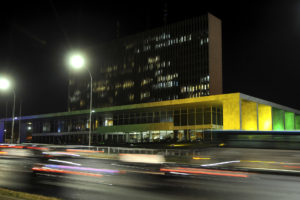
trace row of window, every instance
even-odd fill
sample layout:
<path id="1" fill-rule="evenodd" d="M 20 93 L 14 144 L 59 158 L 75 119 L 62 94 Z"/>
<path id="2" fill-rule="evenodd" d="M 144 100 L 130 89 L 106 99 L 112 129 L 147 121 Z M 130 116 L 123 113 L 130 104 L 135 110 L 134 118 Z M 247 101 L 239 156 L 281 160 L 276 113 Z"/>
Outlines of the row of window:
<path id="1" fill-rule="evenodd" d="M 171 63 L 170 61 L 163 61 L 161 62 L 148 64 L 143 67 L 143 71 L 147 71 L 150 70 L 150 71 L 154 69 L 156 67 L 158 69 L 168 67 L 170 67 Z M 141 71 L 139 68 L 139 72 Z"/>
<path id="2" fill-rule="evenodd" d="M 125 125 L 136 124 L 159 123 L 163 123 L 167 122 L 174 123 L 174 126 L 201 125 L 209 124 L 222 125 L 223 123 L 223 118 L 222 107 L 217 107 L 212 106 L 208 107 L 202 107 L 182 108 L 174 110 L 148 111 L 149 112 L 143 111 L 135 111 L 120 113 L 116 113 L 109 117 L 105 115 L 100 115 L 94 114 L 92 125 L 93 129 L 103 126 L 110 126 Z M 85 131 L 89 129 L 88 116 L 83 116 L 73 119 L 67 119 L 41 120 L 33 121 L 30 125 L 33 133 L 60 132 L 68 132 Z"/>
<path id="3" fill-rule="evenodd" d="M 170 38 L 157 39 L 159 38 L 157 36 L 155 42 L 158 42 L 160 43 L 156 43 L 154 46 L 154 49 L 158 49 L 160 48 L 169 46 L 182 43 L 187 42 L 192 40 L 192 35 L 190 34 L 186 35 L 183 35 L 172 39 Z M 151 44 L 148 43 L 148 40 L 145 45 L 144 43 L 143 50 L 144 52 L 147 51 L 151 50 Z M 138 47 L 135 51 L 136 53 L 140 53 L 141 52 L 139 48 Z M 206 40 L 208 43 L 208 39 L 205 40 L 201 39 L 201 46 Z M 159 42 L 160 41 L 160 40 L 164 40 L 164 41 Z M 169 39 L 167 40 L 164 39 Z"/>
<path id="4" fill-rule="evenodd" d="M 223 125 L 223 115 L 221 107 L 207 107 L 205 108 L 188 108 L 190 109 L 185 108 L 173 111 L 168 111 L 146 112 L 136 112 L 116 114 L 113 117 L 113 125 L 141 124 L 148 123 L 174 122 L 174 126 L 200 125 L 208 124 Z"/>
<path id="5" fill-rule="evenodd" d="M 199 84 L 201 85 L 191 86 L 185 86 L 181 87 L 181 93 L 192 92 L 194 92 L 202 90 L 209 90 L 209 84 Z"/>
<path id="6" fill-rule="evenodd" d="M 161 82 L 153 85 L 152 87 L 155 89 L 165 88 L 169 88 L 178 86 L 178 81 L 168 81 L 166 82 Z"/>

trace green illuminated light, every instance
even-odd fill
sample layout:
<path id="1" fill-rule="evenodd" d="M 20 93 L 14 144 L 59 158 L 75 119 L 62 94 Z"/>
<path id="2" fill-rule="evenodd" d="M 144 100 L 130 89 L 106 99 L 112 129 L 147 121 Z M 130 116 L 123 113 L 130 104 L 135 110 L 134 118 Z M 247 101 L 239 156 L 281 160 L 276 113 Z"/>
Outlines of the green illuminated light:
<path id="1" fill-rule="evenodd" d="M 295 118 L 295 128 L 296 130 L 300 130 L 300 115 L 296 115 Z"/>
<path id="2" fill-rule="evenodd" d="M 295 114 L 291 112 L 285 112 L 285 129 L 288 130 L 294 130 L 295 126 Z"/>
<path id="3" fill-rule="evenodd" d="M 284 130 L 284 117 L 285 119 L 284 111 L 279 109 L 273 108 L 272 107 L 272 111 L 273 125 L 273 130 L 277 131 L 280 130 Z"/>

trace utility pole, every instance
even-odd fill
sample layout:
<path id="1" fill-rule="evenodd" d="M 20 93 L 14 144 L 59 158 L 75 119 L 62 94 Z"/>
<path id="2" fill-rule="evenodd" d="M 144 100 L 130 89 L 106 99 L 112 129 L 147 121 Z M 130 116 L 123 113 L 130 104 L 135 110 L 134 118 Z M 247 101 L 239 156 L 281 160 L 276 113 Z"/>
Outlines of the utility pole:
<path id="1" fill-rule="evenodd" d="M 4 121 L 4 129 L 6 130 L 4 134 L 4 143 L 6 143 L 6 132 L 7 134 L 6 125 L 6 121 Z M 7 117 L 7 112 L 8 108 L 7 110 L 8 105 L 8 101 L 6 101 L 5 114 L 5 120 Z"/>
<path id="2" fill-rule="evenodd" d="M 17 141 L 17 143 L 20 143 L 21 129 L 21 118 L 22 104 L 22 100 L 20 100 L 20 104 L 19 117 L 19 135 Z"/>

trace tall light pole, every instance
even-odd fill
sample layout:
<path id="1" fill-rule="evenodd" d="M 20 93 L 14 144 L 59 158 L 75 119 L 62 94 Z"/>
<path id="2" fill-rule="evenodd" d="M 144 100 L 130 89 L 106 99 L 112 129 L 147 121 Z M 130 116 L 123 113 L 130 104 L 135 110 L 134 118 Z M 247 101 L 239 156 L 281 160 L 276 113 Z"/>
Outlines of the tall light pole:
<path id="1" fill-rule="evenodd" d="M 14 127 L 15 113 L 15 101 L 16 97 L 14 89 L 12 89 L 14 96 L 13 106 L 12 115 L 12 128 L 11 139 L 11 143 L 13 143 L 14 139 Z"/>
<path id="2" fill-rule="evenodd" d="M 14 96 L 13 106 L 12 115 L 12 120 L 11 137 L 11 143 L 13 143 L 14 135 L 14 127 L 15 111 L 15 101 L 16 97 L 15 92 L 13 88 L 12 86 L 11 88 L 11 84 L 10 82 L 7 78 L 3 77 L 0 77 L 0 90 L 6 91 L 10 89 L 10 87 L 12 91 Z"/>
<path id="3" fill-rule="evenodd" d="M 77 70 L 83 68 L 85 65 L 85 61 L 84 57 L 80 54 L 77 53 L 70 56 L 69 60 L 69 64 L 70 64 L 72 68 Z M 91 138 L 92 120 L 92 93 L 93 79 L 90 70 L 86 67 L 84 68 L 88 71 L 90 78 L 90 105 L 89 122 L 89 146 L 91 146 Z"/>

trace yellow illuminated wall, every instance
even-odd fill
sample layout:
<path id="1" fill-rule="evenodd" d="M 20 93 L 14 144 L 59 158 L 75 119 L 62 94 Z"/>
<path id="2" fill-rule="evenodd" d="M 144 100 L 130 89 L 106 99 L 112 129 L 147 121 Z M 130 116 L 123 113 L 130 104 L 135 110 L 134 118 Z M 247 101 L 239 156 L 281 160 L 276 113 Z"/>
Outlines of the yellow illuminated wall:
<path id="1" fill-rule="evenodd" d="M 266 131 L 271 131 L 272 129 L 272 107 L 267 105 L 262 104 L 258 104 L 258 110 L 259 126 L 259 130 Z"/>
<path id="2" fill-rule="evenodd" d="M 234 95 L 230 95 L 230 97 L 223 100 L 223 129 L 226 130 L 240 130 L 240 98 L 239 94 L 232 94 Z"/>
<path id="3" fill-rule="evenodd" d="M 242 110 L 241 114 L 242 118 L 242 130 L 257 130 L 257 104 L 254 102 L 242 100 L 241 105 Z"/>

